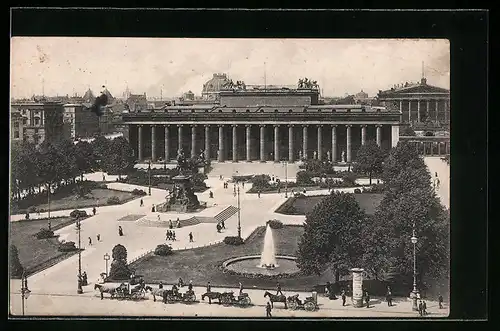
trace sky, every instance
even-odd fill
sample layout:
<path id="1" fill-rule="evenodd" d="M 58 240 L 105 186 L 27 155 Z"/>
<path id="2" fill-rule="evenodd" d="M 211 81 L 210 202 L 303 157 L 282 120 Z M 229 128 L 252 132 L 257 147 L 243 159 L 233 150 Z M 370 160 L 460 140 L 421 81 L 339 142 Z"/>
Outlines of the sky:
<path id="1" fill-rule="evenodd" d="M 428 84 L 449 89 L 450 81 L 450 60 L 449 41 L 441 39 L 206 39 L 130 38 L 37 37 L 12 37 L 11 42 L 11 97 L 18 98 L 44 94 L 48 96 L 83 94 L 90 87 L 96 94 L 104 84 L 113 96 L 121 96 L 127 86 L 133 94 L 146 93 L 148 97 L 176 97 L 189 90 L 201 96 L 202 85 L 216 73 L 226 73 L 233 81 L 242 80 L 247 84 L 264 84 L 264 76 L 268 85 L 294 85 L 303 77 L 318 81 L 324 96 L 343 96 L 356 93 L 362 90 L 374 97 L 379 90 L 389 89 L 394 84 L 419 81 L 422 75 L 422 61 Z"/>

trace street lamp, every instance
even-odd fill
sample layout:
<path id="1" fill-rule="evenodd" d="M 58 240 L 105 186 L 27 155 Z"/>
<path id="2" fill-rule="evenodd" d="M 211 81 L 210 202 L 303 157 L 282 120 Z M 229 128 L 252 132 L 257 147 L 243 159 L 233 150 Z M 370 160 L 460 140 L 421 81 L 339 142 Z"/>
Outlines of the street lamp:
<path id="1" fill-rule="evenodd" d="M 149 161 L 148 169 L 149 183 L 148 191 L 148 195 L 151 196 L 151 161 Z"/>
<path id="2" fill-rule="evenodd" d="M 47 193 L 48 191 L 47 195 L 48 207 L 48 219 L 50 222 L 50 192 L 51 188 L 49 183 L 47 186 L 48 188 Z M 50 231 L 50 228 L 49 229 Z"/>
<path id="3" fill-rule="evenodd" d="M 78 286 L 77 291 L 78 295 L 83 293 L 82 282 L 81 262 L 81 222 L 79 218 L 77 218 L 76 223 L 76 230 L 78 234 L 78 248 L 79 252 L 78 253 L 79 257 L 78 264 Z"/>
<path id="4" fill-rule="evenodd" d="M 283 164 L 285 168 L 285 198 L 289 197 L 288 196 L 287 191 L 287 171 L 288 161 L 283 161 Z"/>
<path id="5" fill-rule="evenodd" d="M 110 255 L 107 253 L 105 253 L 104 257 L 105 263 L 106 277 L 108 277 L 108 262 L 110 259 Z"/>
<path id="6" fill-rule="evenodd" d="M 417 300 L 418 293 L 416 279 L 416 248 L 417 238 L 415 234 L 415 221 L 413 224 L 413 230 L 412 234 L 411 241 L 413 245 L 413 290 L 411 294 L 411 295 L 413 302 L 412 310 L 414 311 L 418 311 Z"/>
<path id="7" fill-rule="evenodd" d="M 25 313 L 25 299 L 27 300 L 31 292 L 28 288 L 27 279 L 27 278 L 23 272 L 21 280 L 21 289 L 22 307 L 22 314 L 24 317 Z"/>

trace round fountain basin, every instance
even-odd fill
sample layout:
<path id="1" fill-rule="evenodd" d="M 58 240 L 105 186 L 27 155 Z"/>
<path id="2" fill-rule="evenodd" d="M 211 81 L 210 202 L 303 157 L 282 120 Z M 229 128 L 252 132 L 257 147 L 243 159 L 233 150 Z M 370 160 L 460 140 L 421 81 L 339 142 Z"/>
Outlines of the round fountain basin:
<path id="1" fill-rule="evenodd" d="M 239 257 L 227 260 L 223 264 L 223 269 L 242 275 L 262 275 L 266 276 L 289 275 L 297 273 L 300 271 L 296 263 L 296 258 L 289 256 L 276 256 L 276 264 L 274 268 L 268 268 L 260 266 L 261 255 L 255 255 L 253 256 L 247 256 Z"/>

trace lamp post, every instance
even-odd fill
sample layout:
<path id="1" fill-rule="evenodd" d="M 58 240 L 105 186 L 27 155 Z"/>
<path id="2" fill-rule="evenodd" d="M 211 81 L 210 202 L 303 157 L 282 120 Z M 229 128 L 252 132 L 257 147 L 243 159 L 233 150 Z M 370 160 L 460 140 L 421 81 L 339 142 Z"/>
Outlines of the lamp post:
<path id="1" fill-rule="evenodd" d="M 283 164 L 285 168 L 285 198 L 289 197 L 288 196 L 287 191 L 287 171 L 288 161 L 283 161 Z"/>
<path id="2" fill-rule="evenodd" d="M 47 186 L 48 188 L 47 193 L 48 209 L 48 220 L 50 220 L 50 194 L 51 186 L 49 183 Z"/>
<path id="3" fill-rule="evenodd" d="M 79 218 L 77 218 L 76 223 L 76 230 L 78 234 L 78 251 L 79 249 L 78 256 L 79 256 L 78 263 L 78 286 L 77 291 L 78 295 L 83 293 L 82 282 L 81 262 L 81 222 Z"/>
<path id="4" fill-rule="evenodd" d="M 148 191 L 148 195 L 151 196 L 151 161 L 149 161 L 148 168 L 149 184 Z"/>
<path id="5" fill-rule="evenodd" d="M 106 277 L 108 277 L 108 262 L 110 259 L 110 255 L 107 253 L 106 252 L 104 256 L 105 264 Z"/>
<path id="6" fill-rule="evenodd" d="M 25 313 L 25 299 L 27 300 L 31 292 L 28 288 L 27 279 L 27 278 L 23 272 L 21 280 L 21 289 L 22 307 L 22 314 L 24 317 Z"/>
<path id="7" fill-rule="evenodd" d="M 413 222 L 413 229 L 412 234 L 411 241 L 413 245 L 413 290 L 411 294 L 412 299 L 413 301 L 412 310 L 414 311 L 418 311 L 417 300 L 418 293 L 416 279 L 416 248 L 417 238 L 415 234 L 415 222 Z"/>
<path id="8" fill-rule="evenodd" d="M 237 210 L 238 224 L 238 229 L 237 227 L 238 233 L 238 237 L 241 238 L 241 229 L 240 212 L 240 188 L 239 183 L 238 181 L 237 188 L 237 206 L 238 212 Z"/>

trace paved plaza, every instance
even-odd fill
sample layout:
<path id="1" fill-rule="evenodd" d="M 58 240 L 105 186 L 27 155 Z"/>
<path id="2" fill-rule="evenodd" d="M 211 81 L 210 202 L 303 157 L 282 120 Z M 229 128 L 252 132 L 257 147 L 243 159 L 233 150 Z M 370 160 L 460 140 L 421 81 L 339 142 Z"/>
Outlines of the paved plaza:
<path id="1" fill-rule="evenodd" d="M 32 292 L 26 306 L 26 314 L 31 315 L 91 315 L 196 316 L 252 316 L 265 317 L 265 302 L 262 290 L 247 290 L 255 306 L 248 308 L 225 307 L 215 304 L 201 303 L 189 305 L 177 304 L 164 305 L 160 302 L 153 302 L 152 297 L 143 302 L 121 301 L 106 299 L 101 301 L 93 287 L 105 267 L 104 254 L 109 253 L 116 244 L 125 245 L 129 262 L 152 250 L 159 244 L 165 243 L 165 229 L 145 225 L 147 221 L 154 222 L 160 214 L 161 221 L 176 220 L 178 216 L 182 222 L 196 214 L 160 213 L 151 212 L 152 205 L 165 202 L 165 190 L 151 188 L 151 196 L 143 196 L 144 206 L 140 207 L 140 197 L 122 205 L 99 207 L 96 215 L 82 221 L 81 242 L 85 250 L 82 254 L 82 269 L 87 272 L 90 285 L 84 288 L 84 294 L 77 295 L 78 254 L 28 278 L 29 287 Z M 225 190 L 220 175 L 227 179 L 237 171 L 242 175 L 254 173 L 268 173 L 284 179 L 284 165 L 268 163 L 260 165 L 243 163 L 215 165 L 206 182 L 210 189 L 197 194 L 200 201 L 207 202 L 207 208 L 196 216 L 212 215 L 230 206 L 237 206 L 237 199 L 233 193 L 233 183 Z M 373 298 L 374 308 L 342 307 L 341 300 L 332 301 L 319 297 L 320 310 L 316 312 L 295 311 L 280 309 L 277 303 L 272 316 L 285 317 L 295 316 L 308 317 L 418 317 L 417 313 L 411 311 L 411 302 L 405 298 L 395 302 L 397 306 L 389 307 L 381 298 Z M 270 219 L 278 219 L 287 224 L 302 224 L 306 217 L 277 214 L 273 212 L 286 200 L 284 193 L 270 193 L 261 195 L 245 193 L 252 185 L 246 184 L 240 195 L 242 237 L 246 238 L 257 228 Z M 187 249 L 219 243 L 227 236 L 237 234 L 237 214 L 225 220 L 226 230 L 221 233 L 217 232 L 214 223 L 199 223 L 176 229 L 177 241 L 168 243 L 175 249 Z M 449 208 L 449 166 L 437 157 L 430 157 L 425 159 L 432 176 L 437 171 L 441 184 L 437 193 L 445 206 Z M 11 280 L 11 313 L 20 315 L 21 307 L 18 280 Z M 75 226 L 71 225 L 56 231 L 61 240 L 78 242 Z M 447 316 L 449 309 L 437 309 L 437 302 L 428 302 L 429 317 Z M 110 182 L 108 188 L 127 191 L 139 188 L 148 191 L 145 187 L 115 182 Z M 145 215 L 138 221 L 117 221 L 128 215 Z M 294 179 L 298 166 L 288 165 L 287 175 Z M 102 181 L 102 173 L 85 175 L 90 180 Z M 50 212 L 52 217 L 69 215 L 71 210 Z M 328 190 L 318 190 L 305 193 L 311 195 L 327 194 Z M 205 288 L 194 288 L 199 301 Z M 11 221 L 23 220 L 25 215 L 11 215 Z M 123 228 L 124 236 L 118 236 L 118 225 Z M 190 244 L 188 235 L 192 231 L 195 241 Z M 354 188 L 345 188 L 338 191 L 353 192 Z M 106 175 L 106 181 L 114 181 L 115 177 Z M 45 212 L 32 218 L 47 217 Z M 301 293 L 302 300 L 311 293 Z M 95 241 L 98 233 L 101 237 L 101 242 Z M 211 190 L 215 198 L 208 198 Z M 92 237 L 92 246 L 88 242 L 88 237 Z M 86 208 L 89 214 L 92 208 Z"/>

